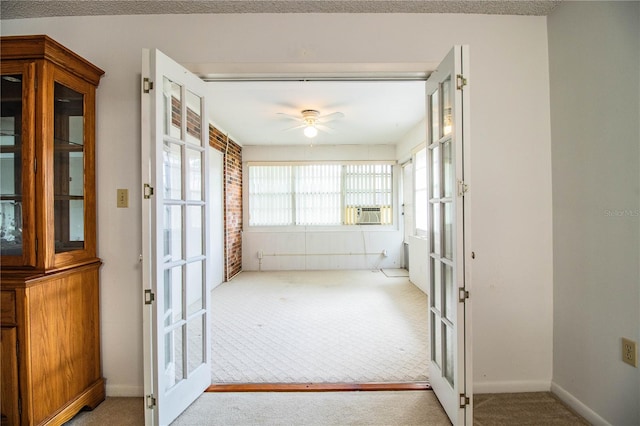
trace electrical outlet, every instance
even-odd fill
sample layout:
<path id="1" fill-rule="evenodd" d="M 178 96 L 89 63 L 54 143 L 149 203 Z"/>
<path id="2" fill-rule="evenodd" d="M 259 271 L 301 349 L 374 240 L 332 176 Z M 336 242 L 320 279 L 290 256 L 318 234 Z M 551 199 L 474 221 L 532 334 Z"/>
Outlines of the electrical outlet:
<path id="1" fill-rule="evenodd" d="M 622 338 L 622 361 L 637 368 L 638 367 L 637 350 L 637 343 L 629 339 Z"/>
<path id="2" fill-rule="evenodd" d="M 117 208 L 128 208 L 128 189 L 117 189 Z"/>

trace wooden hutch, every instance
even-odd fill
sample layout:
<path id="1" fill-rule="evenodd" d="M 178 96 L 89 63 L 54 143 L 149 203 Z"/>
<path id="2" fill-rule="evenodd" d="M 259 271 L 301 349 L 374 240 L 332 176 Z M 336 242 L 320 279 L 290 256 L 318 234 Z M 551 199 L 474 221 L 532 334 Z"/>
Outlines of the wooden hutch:
<path id="1" fill-rule="evenodd" d="M 105 385 L 101 369 L 99 296 L 99 270 L 101 262 L 96 253 L 95 130 L 95 93 L 103 71 L 46 36 L 0 36 L 0 91 L 1 103 L 0 126 L 0 281 L 1 368 L 0 411 L 3 425 L 61 425 L 85 407 L 93 408 L 105 399 Z"/>

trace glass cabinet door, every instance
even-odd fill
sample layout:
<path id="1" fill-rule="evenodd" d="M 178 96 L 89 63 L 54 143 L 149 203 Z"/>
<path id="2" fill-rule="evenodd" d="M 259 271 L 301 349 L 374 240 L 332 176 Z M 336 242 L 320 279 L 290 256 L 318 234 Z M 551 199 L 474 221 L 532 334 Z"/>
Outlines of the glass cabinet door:
<path id="1" fill-rule="evenodd" d="M 0 232 L 1 254 L 5 256 L 22 256 L 23 249 L 22 214 L 22 143 L 21 138 L 22 128 L 22 75 L 17 73 L 12 75 L 3 75 L 0 84 L 1 109 L 0 120 Z"/>
<path id="2" fill-rule="evenodd" d="M 85 219 L 84 192 L 84 95 L 55 81 L 54 86 L 54 157 L 53 161 L 54 181 L 54 219 L 55 253 L 59 253 L 84 249 L 84 225 Z"/>

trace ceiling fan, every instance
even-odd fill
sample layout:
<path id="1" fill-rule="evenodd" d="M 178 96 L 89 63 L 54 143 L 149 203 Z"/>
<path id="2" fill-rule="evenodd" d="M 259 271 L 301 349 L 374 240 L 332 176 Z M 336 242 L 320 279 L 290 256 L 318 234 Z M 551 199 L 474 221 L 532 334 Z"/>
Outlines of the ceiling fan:
<path id="1" fill-rule="evenodd" d="M 301 111 L 301 116 L 296 116 L 284 113 L 279 113 L 277 114 L 302 122 L 298 125 L 284 130 L 291 130 L 299 128 L 304 128 L 304 135 L 309 138 L 317 136 L 319 130 L 329 133 L 332 133 L 332 128 L 326 125 L 326 123 L 343 118 L 344 114 L 341 112 L 336 112 L 321 116 L 318 110 L 306 109 Z"/>

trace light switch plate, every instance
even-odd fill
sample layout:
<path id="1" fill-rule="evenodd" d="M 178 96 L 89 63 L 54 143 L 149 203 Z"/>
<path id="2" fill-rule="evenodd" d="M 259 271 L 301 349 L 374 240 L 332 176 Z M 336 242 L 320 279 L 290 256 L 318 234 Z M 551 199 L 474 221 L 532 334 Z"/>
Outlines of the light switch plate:
<path id="1" fill-rule="evenodd" d="M 120 208 L 128 208 L 128 189 L 117 189 L 117 207 Z"/>
<path id="2" fill-rule="evenodd" d="M 631 339 L 622 338 L 622 360 L 626 363 L 631 365 L 636 368 L 638 367 L 637 348 L 637 342 L 630 340 Z"/>

